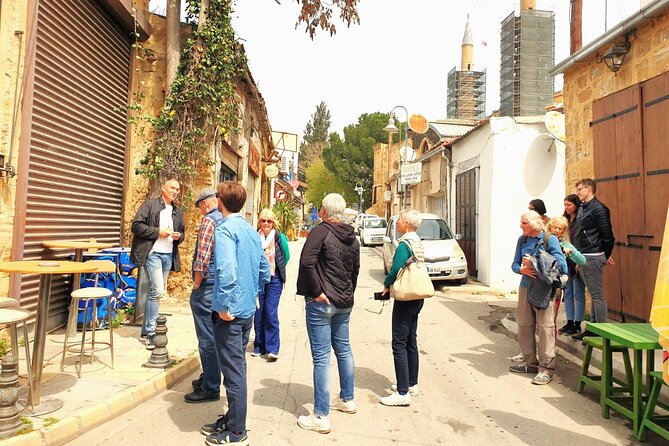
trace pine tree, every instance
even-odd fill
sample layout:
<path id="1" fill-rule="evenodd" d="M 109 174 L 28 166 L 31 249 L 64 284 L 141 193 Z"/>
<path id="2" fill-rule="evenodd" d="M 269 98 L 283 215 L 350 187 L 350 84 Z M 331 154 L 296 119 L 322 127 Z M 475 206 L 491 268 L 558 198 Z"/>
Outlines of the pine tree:
<path id="1" fill-rule="evenodd" d="M 300 147 L 298 178 L 302 181 L 306 181 L 306 171 L 316 160 L 321 159 L 323 149 L 327 143 L 329 128 L 331 124 L 331 116 L 326 104 L 322 101 L 316 108 L 316 111 L 312 114 L 311 119 L 307 122 Z"/>

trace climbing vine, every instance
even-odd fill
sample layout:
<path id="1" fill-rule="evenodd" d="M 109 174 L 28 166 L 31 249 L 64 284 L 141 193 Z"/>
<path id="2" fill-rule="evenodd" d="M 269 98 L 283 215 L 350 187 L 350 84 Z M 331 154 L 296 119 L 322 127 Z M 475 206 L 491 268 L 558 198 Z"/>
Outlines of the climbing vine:
<path id="1" fill-rule="evenodd" d="M 235 93 L 235 80 L 246 70 L 246 60 L 236 40 L 231 21 L 233 3 L 229 0 L 209 0 L 206 9 L 206 18 L 200 14 L 201 0 L 187 0 L 187 19 L 192 28 L 192 32 L 183 49 L 177 74 L 172 84 L 163 108 L 157 116 L 147 118 L 157 132 L 137 170 L 149 179 L 149 190 L 153 190 L 166 179 L 175 178 L 182 184 L 182 190 L 192 186 L 194 178 L 203 166 L 213 164 L 210 156 L 211 150 L 222 137 L 226 137 L 232 132 L 238 132 L 240 113 L 239 99 Z"/>

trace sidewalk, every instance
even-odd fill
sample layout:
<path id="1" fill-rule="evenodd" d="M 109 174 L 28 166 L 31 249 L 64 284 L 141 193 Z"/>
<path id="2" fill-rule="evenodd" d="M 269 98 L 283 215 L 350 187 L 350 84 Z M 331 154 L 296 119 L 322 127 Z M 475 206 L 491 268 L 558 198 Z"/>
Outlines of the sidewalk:
<path id="1" fill-rule="evenodd" d="M 47 445 L 54 446 L 64 444 L 85 432 L 118 416 L 169 388 L 199 369 L 196 338 L 190 308 L 186 299 L 182 303 L 167 299 L 161 305 L 161 314 L 167 315 L 168 341 L 167 347 L 171 359 L 177 362 L 167 369 L 146 368 L 141 366 L 150 358 L 150 353 L 139 340 L 140 326 L 123 325 L 114 331 L 115 367 L 111 369 L 111 356 L 109 350 L 96 351 L 92 365 L 89 356 L 85 357 L 81 372 L 81 378 L 77 378 L 75 365 L 78 355 L 74 353 L 67 354 L 62 372 L 61 367 L 62 343 L 64 339 L 64 328 L 46 336 L 45 365 L 43 373 L 42 398 L 57 398 L 64 401 L 63 407 L 54 412 L 40 416 L 23 418 L 24 422 L 32 422 L 32 431 L 29 423 L 23 424 L 29 432 L 0 441 L 0 445 L 15 445 L 30 446 Z M 101 341 L 108 340 L 108 330 L 98 330 L 95 337 Z M 27 394 L 25 389 L 19 393 L 19 399 L 25 401 Z M 21 360 L 21 373 L 25 373 L 25 366 Z"/>

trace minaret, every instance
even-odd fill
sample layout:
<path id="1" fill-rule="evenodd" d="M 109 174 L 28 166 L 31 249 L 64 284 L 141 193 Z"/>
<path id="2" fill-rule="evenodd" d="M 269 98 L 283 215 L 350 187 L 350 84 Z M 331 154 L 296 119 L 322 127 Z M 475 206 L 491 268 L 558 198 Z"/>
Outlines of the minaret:
<path id="1" fill-rule="evenodd" d="M 474 48 L 469 17 L 468 13 L 461 49 L 461 71 L 465 72 L 473 70 L 473 46 Z"/>

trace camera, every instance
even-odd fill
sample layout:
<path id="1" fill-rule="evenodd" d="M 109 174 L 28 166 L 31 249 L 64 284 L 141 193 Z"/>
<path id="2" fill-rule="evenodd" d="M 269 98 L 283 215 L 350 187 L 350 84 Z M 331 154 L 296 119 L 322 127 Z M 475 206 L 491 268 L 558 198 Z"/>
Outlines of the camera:
<path id="1" fill-rule="evenodd" d="M 384 295 L 383 294 L 382 292 L 374 292 L 374 300 L 389 300 L 390 298 L 390 294 L 388 293 Z"/>

